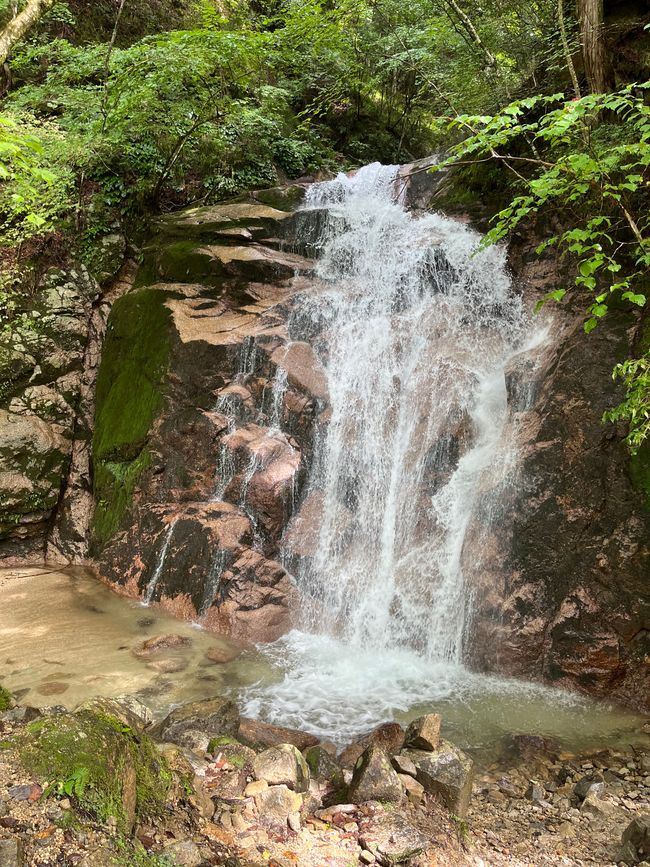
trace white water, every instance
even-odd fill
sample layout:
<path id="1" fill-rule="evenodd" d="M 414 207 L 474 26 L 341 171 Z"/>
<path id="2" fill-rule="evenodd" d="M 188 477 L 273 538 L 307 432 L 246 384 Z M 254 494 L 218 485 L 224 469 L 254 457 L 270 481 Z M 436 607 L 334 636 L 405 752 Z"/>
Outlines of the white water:
<path id="1" fill-rule="evenodd" d="M 479 680 L 462 667 L 472 609 L 472 565 L 480 563 L 480 552 L 465 549 L 471 521 L 497 519 L 500 499 L 511 483 L 517 458 L 504 434 L 508 413 L 504 368 L 515 354 L 541 341 L 510 282 L 502 249 L 479 250 L 480 236 L 461 223 L 438 215 L 411 216 L 399 203 L 397 168 L 373 164 L 348 177 L 311 187 L 305 208 L 327 213 L 317 269 L 323 287 L 303 296 L 291 327 L 292 339 L 310 339 L 325 364 L 331 398 L 331 420 L 318 436 L 306 497 L 318 497 L 323 505 L 315 556 L 294 575 L 308 602 L 302 626 L 268 651 L 284 669 L 284 682 L 248 691 L 248 711 L 279 722 L 292 722 L 329 736 L 354 733 L 421 702 L 434 702 L 456 692 L 475 693 Z"/>
<path id="2" fill-rule="evenodd" d="M 148 607 L 153 600 L 164 565 L 166 557 L 172 538 L 177 521 L 177 519 L 173 519 L 168 525 L 159 554 L 155 569 L 147 585 L 143 599 L 143 604 Z"/>

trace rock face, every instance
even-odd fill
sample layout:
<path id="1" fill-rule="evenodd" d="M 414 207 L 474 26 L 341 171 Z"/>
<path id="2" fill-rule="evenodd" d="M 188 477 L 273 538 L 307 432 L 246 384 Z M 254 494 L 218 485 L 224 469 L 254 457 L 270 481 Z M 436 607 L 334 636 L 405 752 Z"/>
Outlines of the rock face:
<path id="1" fill-rule="evenodd" d="M 98 383 L 98 404 L 94 436 L 95 492 L 94 546 L 100 573 L 128 593 L 248 642 L 276 640 L 291 627 L 291 611 L 298 607 L 295 587 L 278 559 L 279 540 L 297 504 L 318 416 L 327 398 L 325 375 L 310 345 L 290 341 L 286 327 L 292 304 L 312 269 L 311 261 L 263 242 L 267 236 L 280 237 L 289 212 L 253 202 L 188 210 L 162 219 L 136 280 L 136 287 L 113 307 Z"/>
<path id="2" fill-rule="evenodd" d="M 582 329 L 582 310 L 559 307 L 552 311 L 555 340 L 547 347 L 545 361 L 532 378 L 526 356 L 512 367 L 507 383 L 521 459 L 518 480 L 504 506 L 498 529 L 492 528 L 482 544 L 483 561 L 473 566 L 480 573 L 473 641 L 467 649 L 474 666 L 534 678 L 603 697 L 614 697 L 647 711 L 650 706 L 650 672 L 644 661 L 650 651 L 650 591 L 645 577 L 650 573 L 650 445 L 632 460 L 622 441 L 624 429 L 600 422 L 604 412 L 620 403 L 624 393 L 611 377 L 613 365 L 636 350 L 644 324 L 634 312 L 613 311 L 603 325 L 586 337 Z M 532 298 L 540 297 L 546 286 L 560 284 L 564 276 L 554 261 L 537 259 L 529 247 L 513 249 L 513 264 Z"/>

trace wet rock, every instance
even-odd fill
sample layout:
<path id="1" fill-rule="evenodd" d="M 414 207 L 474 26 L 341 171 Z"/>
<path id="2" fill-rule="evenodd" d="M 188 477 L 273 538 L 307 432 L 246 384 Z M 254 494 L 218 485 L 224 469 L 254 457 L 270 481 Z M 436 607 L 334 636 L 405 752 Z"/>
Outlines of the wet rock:
<path id="1" fill-rule="evenodd" d="M 406 747 L 423 750 L 434 750 L 438 749 L 440 742 L 440 735 L 441 717 L 437 714 L 427 714 L 412 721 L 407 728 L 404 742 Z"/>
<path id="2" fill-rule="evenodd" d="M 394 865 L 403 863 L 423 852 L 427 848 L 429 841 L 424 835 L 396 813 L 381 813 L 363 824 L 359 834 L 359 844 L 373 855 L 381 865 Z"/>
<path id="3" fill-rule="evenodd" d="M 514 755 L 528 761 L 533 761 L 541 756 L 554 757 L 558 755 L 560 751 L 559 745 L 554 739 L 536 735 L 526 734 L 519 735 L 510 735 L 505 740 L 505 744 L 506 752 Z"/>
<path id="4" fill-rule="evenodd" d="M 208 700 L 191 703 L 178 708 L 173 711 L 154 729 L 156 736 L 162 740 L 174 743 L 185 731 L 190 730 L 200 731 L 212 735 L 230 735 L 235 736 L 239 727 L 239 715 L 236 705 L 230 700 L 222 698 Z"/>
<path id="5" fill-rule="evenodd" d="M 234 646 L 220 645 L 215 645 L 207 650 L 205 654 L 206 659 L 211 662 L 217 664 L 224 664 L 232 661 L 241 655 L 242 650 Z"/>
<path id="6" fill-rule="evenodd" d="M 282 744 L 278 746 L 269 748 L 256 756 L 253 762 L 254 776 L 259 780 L 265 780 L 271 785 L 283 785 L 296 792 L 306 792 L 309 787 L 310 774 L 306 761 L 298 749 L 293 744 Z"/>
<path id="7" fill-rule="evenodd" d="M 642 860 L 650 857 L 650 813 L 646 813 L 634 818 L 625 829 L 622 835 L 622 842 L 624 846 L 631 847 L 637 859 Z"/>
<path id="8" fill-rule="evenodd" d="M 237 738 L 243 742 L 256 747 L 266 747 L 277 746 L 281 744 L 292 744 L 302 751 L 318 744 L 318 738 L 308 733 L 243 717 L 240 722 Z"/>
<path id="9" fill-rule="evenodd" d="M 0 864 L 3 867 L 25 867 L 23 843 L 20 839 L 13 838 L 11 839 L 0 839 Z"/>
<path id="10" fill-rule="evenodd" d="M 417 765 L 417 781 L 422 784 L 427 792 L 437 795 L 450 812 L 462 818 L 466 815 L 470 800 L 474 773 L 472 760 L 456 746 L 442 739 L 439 748 L 435 751 L 429 752 L 410 750 L 405 754 Z"/>
<path id="11" fill-rule="evenodd" d="M 255 802 L 259 812 L 261 820 L 270 824 L 277 824 L 286 825 L 290 816 L 300 812 L 303 802 L 300 794 L 283 785 L 276 785 L 262 791 L 255 797 Z"/>
<path id="12" fill-rule="evenodd" d="M 175 736 L 174 743 L 187 748 L 200 755 L 205 755 L 208 751 L 210 740 L 210 736 L 204 732 L 193 729 L 186 729 Z"/>
<path id="13" fill-rule="evenodd" d="M 380 747 L 375 744 L 366 749 L 357 762 L 355 766 L 348 794 L 349 799 L 357 804 L 372 800 L 391 802 L 399 802 L 403 796 L 403 787 L 397 774 L 393 768 L 386 752 Z"/>
<path id="14" fill-rule="evenodd" d="M 174 659 L 169 658 L 165 659 L 155 659 L 147 663 L 147 668 L 160 673 L 167 674 L 178 673 L 187 669 L 189 665 L 189 661 L 185 659 Z"/>
<path id="15" fill-rule="evenodd" d="M 288 381 L 295 387 L 312 397 L 325 403 L 329 402 L 329 392 L 327 375 L 320 361 L 311 346 L 304 342 L 293 342 L 275 350 L 271 357 L 272 363 L 286 371 Z"/>
<path id="16" fill-rule="evenodd" d="M 404 743 L 404 730 L 398 723 L 386 723 L 378 727 L 343 750 L 338 758 L 343 768 L 353 768 L 361 755 L 369 746 L 374 745 L 381 747 L 390 755 L 396 754 L 401 750 Z"/>
<path id="17" fill-rule="evenodd" d="M 147 657 L 157 653 L 163 650 L 190 647 L 192 642 L 190 638 L 175 634 L 163 635 L 153 637 L 143 642 L 133 650 L 134 655 L 140 657 Z"/>
<path id="18" fill-rule="evenodd" d="M 164 847 L 163 854 L 171 863 L 180 867 L 198 867 L 204 861 L 199 848 L 194 842 L 189 840 L 173 842 Z"/>

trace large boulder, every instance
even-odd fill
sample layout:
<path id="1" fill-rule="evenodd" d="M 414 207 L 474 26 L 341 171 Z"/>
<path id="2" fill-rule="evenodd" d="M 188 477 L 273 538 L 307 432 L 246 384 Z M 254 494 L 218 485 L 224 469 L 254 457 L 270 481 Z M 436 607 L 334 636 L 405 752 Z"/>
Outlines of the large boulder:
<path id="1" fill-rule="evenodd" d="M 112 817 L 121 833 L 130 833 L 138 816 L 156 816 L 162 812 L 172 783 L 172 775 L 166 762 L 150 739 L 144 733 L 134 731 L 119 718 L 108 713 L 106 708 L 100 712 L 85 710 L 72 714 L 62 714 L 37 720 L 28 726 L 19 746 L 22 763 L 32 773 L 48 781 L 73 783 L 72 798 L 83 812 L 104 823 Z"/>
<path id="2" fill-rule="evenodd" d="M 198 731 L 211 735 L 228 735 L 235 736 L 239 727 L 239 715 L 237 707 L 231 700 L 222 697 L 187 704 L 173 710 L 154 730 L 157 737 L 161 740 L 174 743 L 188 730 Z"/>
<path id="3" fill-rule="evenodd" d="M 624 830 L 622 836 L 622 842 L 624 847 L 630 850 L 636 860 L 639 861 L 647 860 L 650 856 L 650 814 L 646 813 L 634 818 Z"/>
<path id="4" fill-rule="evenodd" d="M 238 735 L 238 739 L 255 747 L 266 747 L 277 746 L 281 744 L 292 744 L 302 751 L 318 744 L 318 738 L 313 735 L 297 730 L 271 724 L 249 718 L 241 717 Z"/>
<path id="5" fill-rule="evenodd" d="M 258 754 L 253 761 L 254 776 L 258 780 L 264 780 L 272 786 L 277 785 L 283 785 L 296 792 L 306 792 L 309 787 L 310 774 L 306 761 L 298 749 L 292 744 L 283 744 L 270 748 Z"/>
<path id="6" fill-rule="evenodd" d="M 386 723 L 379 726 L 361 738 L 344 749 L 339 756 L 339 761 L 344 768 L 351 768 L 355 766 L 359 758 L 367 748 L 374 745 L 383 749 L 390 755 L 398 753 L 404 744 L 404 731 L 398 723 Z"/>
<path id="7" fill-rule="evenodd" d="M 404 793 L 402 784 L 386 752 L 380 746 L 370 746 L 359 759 L 355 767 L 348 794 L 349 800 L 355 803 L 361 803 L 372 800 L 390 802 L 398 802 L 402 800 Z"/>
<path id="8" fill-rule="evenodd" d="M 474 771 L 472 759 L 457 747 L 443 739 L 436 751 L 407 750 L 406 754 L 417 766 L 417 780 L 429 794 L 436 795 L 451 813 L 462 818 L 466 815 L 470 801 Z"/>

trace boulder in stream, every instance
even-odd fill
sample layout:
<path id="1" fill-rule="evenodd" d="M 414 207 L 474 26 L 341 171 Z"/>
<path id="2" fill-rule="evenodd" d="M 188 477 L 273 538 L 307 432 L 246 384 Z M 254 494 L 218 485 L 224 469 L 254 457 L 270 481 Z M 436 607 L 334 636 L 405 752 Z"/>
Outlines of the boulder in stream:
<path id="1" fill-rule="evenodd" d="M 257 755 L 253 761 L 254 776 L 258 780 L 264 780 L 271 785 L 284 785 L 295 792 L 306 792 L 309 787 L 310 774 L 308 766 L 304 758 L 297 748 L 291 744 L 283 744 L 270 748 Z"/>

